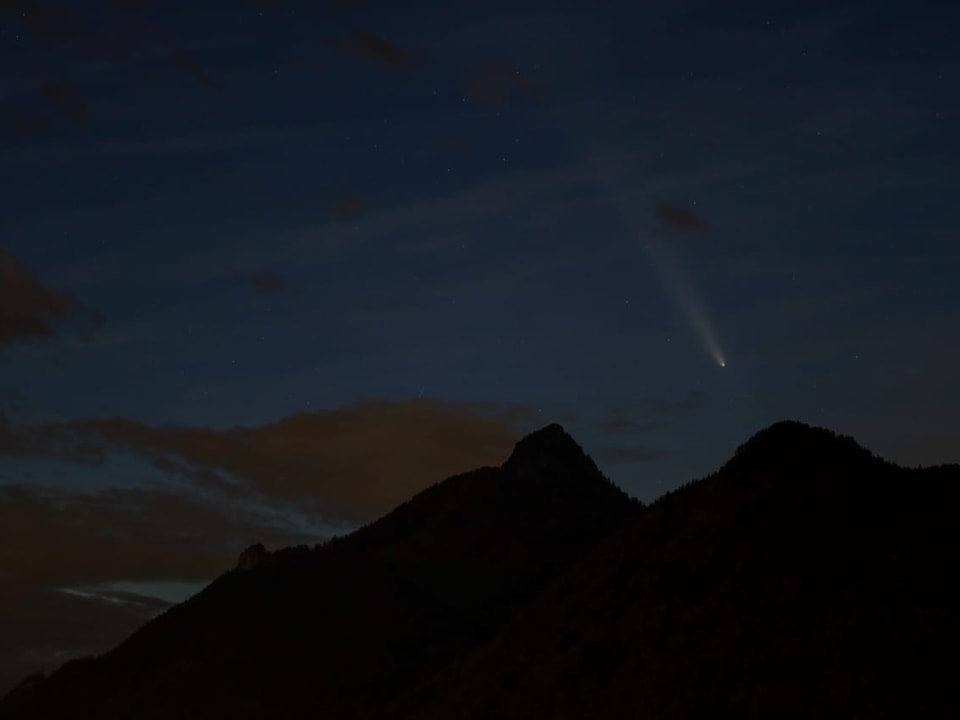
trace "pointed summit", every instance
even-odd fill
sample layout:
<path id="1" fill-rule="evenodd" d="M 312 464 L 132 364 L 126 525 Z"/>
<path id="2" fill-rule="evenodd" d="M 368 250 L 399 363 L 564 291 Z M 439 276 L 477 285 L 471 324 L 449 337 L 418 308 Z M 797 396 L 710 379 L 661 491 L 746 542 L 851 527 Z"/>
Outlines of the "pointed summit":
<path id="1" fill-rule="evenodd" d="M 270 557 L 270 554 L 262 543 L 257 543 L 245 549 L 239 556 L 236 566 L 237 570 L 244 571 L 251 570 L 258 566 Z"/>
<path id="2" fill-rule="evenodd" d="M 534 432 L 520 440 L 502 467 L 512 489 L 533 493 L 541 504 L 545 496 L 566 497 L 569 501 L 588 503 L 599 497 L 615 496 L 615 502 L 625 499 L 626 495 L 601 472 L 593 460 L 573 438 L 558 424 L 554 423 Z"/>
<path id="3" fill-rule="evenodd" d="M 515 467 L 519 465 L 528 465 L 541 466 L 545 463 L 560 464 L 574 463 L 581 464 L 586 461 L 594 465 L 582 448 L 565 430 L 560 424 L 552 423 L 526 436 L 517 443 L 510 457 L 504 467 Z"/>

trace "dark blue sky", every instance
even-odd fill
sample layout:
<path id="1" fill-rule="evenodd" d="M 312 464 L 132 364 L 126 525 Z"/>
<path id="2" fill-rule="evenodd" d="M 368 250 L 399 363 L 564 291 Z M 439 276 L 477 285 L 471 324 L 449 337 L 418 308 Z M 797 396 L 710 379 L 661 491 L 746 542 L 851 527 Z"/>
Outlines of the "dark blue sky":
<path id="1" fill-rule="evenodd" d="M 203 581 L 256 534 L 281 544 L 375 517 L 416 490 L 456 471 L 501 462 L 520 433 L 560 420 L 616 482 L 645 501 L 714 469 L 756 430 L 779 419 L 798 419 L 848 433 L 888 459 L 912 465 L 957 461 L 960 420 L 960 248 L 958 244 L 960 12 L 948 2 L 485 2 L 199 2 L 6 0 L 0 3 L 0 340 L 0 483 L 5 515 L 34 518 L 13 541 L 48 568 L 3 601 L 0 613 L 13 628 L 28 600 L 76 589 L 123 604 L 111 582 Z M 97 645 L 79 636 L 2 657 L 8 667 Z M 89 568 L 67 572 L 68 556 L 42 550 L 50 540 L 86 549 Z M 51 612 L 75 622 L 87 611 L 57 604 Z M 6 575 L 26 578 L 15 561 Z"/>

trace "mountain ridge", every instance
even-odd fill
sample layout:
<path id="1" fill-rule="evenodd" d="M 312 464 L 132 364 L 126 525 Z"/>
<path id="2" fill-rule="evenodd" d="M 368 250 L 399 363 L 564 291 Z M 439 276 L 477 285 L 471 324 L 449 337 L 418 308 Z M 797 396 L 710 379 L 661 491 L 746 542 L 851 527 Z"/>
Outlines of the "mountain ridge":
<path id="1" fill-rule="evenodd" d="M 562 428 L 522 445 L 501 468 L 482 468 L 435 483 L 389 513 L 350 534 L 315 547 L 285 548 L 271 553 L 252 545 L 237 562 L 240 567 L 227 571 L 191 599 L 166 611 L 111 651 L 93 660 L 72 663 L 35 686 L 31 701 L 21 695 L 12 714 L 0 702 L 0 717 L 51 717 L 68 713 L 74 717 L 123 717 L 135 711 L 138 693 L 172 712 L 177 704 L 228 705 L 232 717 L 255 717 L 264 712 L 297 714 L 299 708 L 279 708 L 260 690 L 235 707 L 228 695 L 212 686 L 223 673 L 250 682 L 259 674 L 257 656 L 287 656 L 281 664 L 288 677 L 258 682 L 319 708 L 316 684 L 325 689 L 327 703 L 349 704 L 348 692 L 360 692 L 357 680 L 361 672 L 376 675 L 378 691 L 365 693 L 367 710 L 378 705 L 378 697 L 468 647 L 490 638 L 518 604 L 537 594 L 548 579 L 591 543 L 631 517 L 639 505 L 610 483 Z M 560 442 L 577 464 L 553 469 L 550 477 L 543 477 L 541 441 Z M 314 658 L 312 641 L 322 639 L 332 657 Z M 110 698 L 109 687 L 126 687 L 127 698 Z M 368 618 L 362 625 L 341 622 L 356 613 Z M 311 674 L 318 673 L 328 680 L 317 683 Z M 244 628 L 244 638 L 233 633 L 236 627 Z M 376 657 L 366 658 L 358 646 Z M 157 682 L 166 689 L 157 696 Z"/>
<path id="2" fill-rule="evenodd" d="M 908 470 L 878 458 L 847 437 L 799 423 L 779 423 L 752 436 L 719 471 L 667 493 L 646 507 L 642 515 L 599 543 L 590 554 L 561 576 L 493 642 L 463 657 L 434 680 L 429 692 L 422 689 L 399 701 L 393 719 L 499 718 L 770 717 L 947 717 L 944 707 L 955 709 L 948 668 L 936 660 L 960 639 L 959 594 L 944 571 L 960 539 L 951 515 L 960 497 L 960 466 Z M 787 448 L 802 458 L 813 449 L 819 454 L 770 474 L 770 460 Z M 824 471 L 832 457 L 847 472 L 853 460 L 863 476 L 839 477 Z M 911 660 L 899 662 L 891 647 Z M 824 475 L 810 477 L 811 466 Z"/>
<path id="3" fill-rule="evenodd" d="M 944 573 L 959 538 L 951 514 L 960 494 L 960 466 L 909 470 L 880 459 L 845 435 L 786 421 L 757 432 L 715 473 L 671 491 L 647 506 L 625 496 L 560 425 L 549 425 L 519 441 L 503 466 L 483 468 L 436 483 L 366 527 L 318 547 L 251 552 L 252 566 L 226 572 L 197 597 L 172 609 L 102 658 L 74 663 L 0 701 L 0 719 L 179 717 L 188 710 L 203 718 L 297 717 L 311 710 L 336 718 L 427 720 L 455 717 L 631 718 L 640 713 L 650 717 L 862 717 L 933 716 L 950 697 L 948 671 L 931 660 L 960 638 L 959 597 Z"/>

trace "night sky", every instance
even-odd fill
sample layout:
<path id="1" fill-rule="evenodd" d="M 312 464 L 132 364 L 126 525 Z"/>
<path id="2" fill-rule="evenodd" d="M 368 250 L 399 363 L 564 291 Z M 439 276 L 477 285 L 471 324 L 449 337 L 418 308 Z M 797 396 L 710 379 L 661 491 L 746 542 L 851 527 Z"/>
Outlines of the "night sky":
<path id="1" fill-rule="evenodd" d="M 0 639 L 0 692 L 25 673 L 109 647 L 153 614 L 229 568 L 243 546 L 313 543 L 373 519 L 426 486 L 454 473 L 502 462 L 522 433 L 560 421 L 616 483 L 645 502 L 715 469 L 751 434 L 776 420 L 797 419 L 848 434 L 887 459 L 910 465 L 960 461 L 960 93 L 960 11 L 954 2 L 618 2 L 418 2 L 254 0 L 0 0 Z"/>

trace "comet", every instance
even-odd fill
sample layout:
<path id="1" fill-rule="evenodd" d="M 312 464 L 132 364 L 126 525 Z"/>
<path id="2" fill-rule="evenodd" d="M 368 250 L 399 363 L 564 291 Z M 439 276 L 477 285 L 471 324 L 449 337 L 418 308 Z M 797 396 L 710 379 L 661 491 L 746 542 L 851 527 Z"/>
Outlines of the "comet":
<path id="1" fill-rule="evenodd" d="M 655 270 L 667 295 L 671 298 L 710 358 L 721 368 L 726 368 L 726 357 L 703 303 L 693 284 L 674 255 L 654 234 L 647 241 L 643 243 L 648 259 Z"/>
<path id="2" fill-rule="evenodd" d="M 635 203 L 626 201 L 622 192 L 617 192 L 615 179 L 624 174 L 600 159 L 601 155 L 592 153 L 585 147 L 582 139 L 602 136 L 602 129 L 598 129 L 593 116 L 567 112 L 563 117 L 562 128 L 568 131 L 571 146 L 577 150 L 592 177 L 604 188 L 607 199 L 619 222 L 643 248 L 665 291 L 699 340 L 709 357 L 721 368 L 725 368 L 727 364 L 725 355 L 704 304 L 671 248 L 664 245 L 657 231 L 651 229 L 645 218 L 638 217 Z"/>

